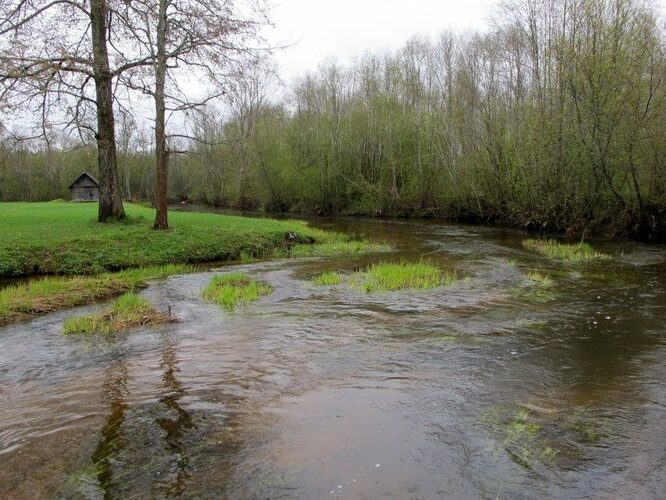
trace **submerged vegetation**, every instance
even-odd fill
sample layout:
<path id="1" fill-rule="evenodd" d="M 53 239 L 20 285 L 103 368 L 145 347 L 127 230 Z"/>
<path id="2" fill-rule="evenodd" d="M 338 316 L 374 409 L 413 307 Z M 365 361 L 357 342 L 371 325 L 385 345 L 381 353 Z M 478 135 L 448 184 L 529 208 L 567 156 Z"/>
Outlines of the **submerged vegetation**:
<path id="1" fill-rule="evenodd" d="M 525 274 L 524 279 L 519 285 L 511 289 L 511 293 L 514 297 L 531 302 L 544 303 L 552 301 L 556 296 L 553 290 L 554 281 L 551 277 L 543 272 L 535 270 L 531 270 Z"/>
<path id="2" fill-rule="evenodd" d="M 215 276 L 204 290 L 202 296 L 206 299 L 222 306 L 228 311 L 234 311 L 238 305 L 246 305 L 261 298 L 263 296 L 270 294 L 272 290 L 270 286 L 252 279 L 244 273 L 237 272 L 218 276 Z"/>
<path id="3" fill-rule="evenodd" d="M 501 440 L 501 446 L 511 457 L 517 463 L 527 468 L 533 468 L 538 462 L 547 465 L 552 465 L 559 453 L 554 443 L 546 436 L 543 426 L 532 419 L 531 411 L 524 409 L 520 409 L 508 416 L 502 416 L 494 409 L 484 413 L 483 420 Z"/>
<path id="4" fill-rule="evenodd" d="M 162 278 L 191 271 L 191 265 L 167 265 L 125 270 L 117 273 L 106 273 L 95 276 L 83 276 L 71 277 L 49 276 L 19 283 L 0 289 L 0 325 L 9 324 L 33 316 L 43 314 L 70 307 L 87 304 L 109 298 L 145 286 L 148 280 Z"/>
<path id="5" fill-rule="evenodd" d="M 558 242 L 554 240 L 547 240 L 527 239 L 522 242 L 523 247 L 536 252 L 553 259 L 561 260 L 571 262 L 587 261 L 591 260 L 606 259 L 611 258 L 607 255 L 596 251 L 590 244 L 586 243 L 567 244 Z"/>
<path id="6" fill-rule="evenodd" d="M 351 279 L 353 283 L 357 285 L 366 292 L 393 291 L 405 289 L 428 289 L 451 284 L 458 280 L 459 276 L 457 272 L 448 270 L 442 270 L 431 264 L 423 262 L 415 263 L 401 262 L 399 263 L 384 263 L 374 264 L 365 270 L 355 272 Z"/>
<path id="7" fill-rule="evenodd" d="M 126 293 L 115 300 L 101 312 L 83 316 L 73 317 L 66 320 L 63 326 L 63 333 L 68 334 L 107 334 L 125 331 L 131 328 L 144 325 L 155 326 L 173 321 L 173 318 L 154 309 L 148 301 L 132 293 Z"/>
<path id="8" fill-rule="evenodd" d="M 606 427 L 585 408 L 577 408 L 570 412 L 548 412 L 542 415 L 538 415 L 525 408 L 514 409 L 494 407 L 483 412 L 481 420 L 500 441 L 502 447 L 516 463 L 530 469 L 539 464 L 550 466 L 561 464 L 583 457 L 585 448 L 598 445 L 607 434 Z"/>

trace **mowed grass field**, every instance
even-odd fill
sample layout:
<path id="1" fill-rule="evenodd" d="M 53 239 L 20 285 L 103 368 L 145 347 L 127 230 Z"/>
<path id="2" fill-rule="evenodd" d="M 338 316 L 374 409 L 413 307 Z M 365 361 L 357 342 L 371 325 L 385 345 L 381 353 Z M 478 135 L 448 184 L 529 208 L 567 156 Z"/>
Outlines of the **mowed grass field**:
<path id="1" fill-rule="evenodd" d="M 46 202 L 41 203 L 0 203 L 0 278 L 50 274 L 72 275 L 93 274 L 130 268 L 164 264 L 184 264 L 236 259 L 242 256 L 259 256 L 297 242 L 325 242 L 338 236 L 311 228 L 301 221 L 283 221 L 204 213 L 170 212 L 170 231 L 152 231 L 153 209 L 126 202 L 127 221 L 100 225 L 96 220 L 98 206 L 93 203 Z"/>

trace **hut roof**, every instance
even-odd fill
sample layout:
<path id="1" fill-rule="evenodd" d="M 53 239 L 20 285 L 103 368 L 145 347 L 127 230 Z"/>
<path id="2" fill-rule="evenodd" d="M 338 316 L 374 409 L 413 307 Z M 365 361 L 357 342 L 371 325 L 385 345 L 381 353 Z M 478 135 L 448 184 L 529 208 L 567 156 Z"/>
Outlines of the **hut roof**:
<path id="1" fill-rule="evenodd" d="M 95 187 L 99 187 L 99 183 L 96 178 L 89 173 L 87 172 L 83 172 L 69 187 L 69 189 L 71 189 L 80 183 L 87 178 L 93 183 Z"/>

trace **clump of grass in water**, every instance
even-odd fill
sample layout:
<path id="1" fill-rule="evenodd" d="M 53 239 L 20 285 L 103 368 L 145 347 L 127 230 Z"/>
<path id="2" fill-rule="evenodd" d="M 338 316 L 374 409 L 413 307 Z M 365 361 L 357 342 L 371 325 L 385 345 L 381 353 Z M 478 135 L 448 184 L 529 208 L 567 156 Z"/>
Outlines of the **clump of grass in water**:
<path id="1" fill-rule="evenodd" d="M 532 271 L 527 273 L 527 277 L 534 283 L 542 287 L 548 288 L 552 286 L 553 282 L 551 278 L 544 274 L 537 271 Z"/>
<path id="2" fill-rule="evenodd" d="M 204 290 L 202 296 L 206 299 L 219 304 L 229 311 L 233 311 L 239 305 L 246 305 L 270 293 L 273 289 L 268 285 L 254 280 L 243 273 L 238 272 L 217 276 L 215 276 Z"/>
<path id="3" fill-rule="evenodd" d="M 444 271 L 430 264 L 424 262 L 416 263 L 386 263 L 374 264 L 364 271 L 357 271 L 352 280 L 359 284 L 361 288 L 367 292 L 388 291 L 393 291 L 405 289 L 428 289 L 451 284 L 459 279 L 458 273 L 454 271 Z"/>
<path id="4" fill-rule="evenodd" d="M 529 250 L 535 251 L 550 258 L 572 262 L 606 259 L 611 258 L 607 255 L 596 251 L 590 244 L 586 243 L 570 244 L 560 243 L 554 240 L 543 240 L 527 239 L 522 242 L 523 247 Z"/>
<path id="5" fill-rule="evenodd" d="M 526 274 L 528 279 L 527 283 L 514 288 L 511 292 L 513 296 L 526 300 L 543 303 L 553 300 L 555 296 L 551 289 L 553 285 L 553 280 L 547 275 L 538 271 L 531 271 Z"/>
<path id="6" fill-rule="evenodd" d="M 342 281 L 342 277 L 338 273 L 332 272 L 327 272 L 316 276 L 312 279 L 312 283 L 319 286 L 332 286 L 340 284 Z"/>
<path id="7" fill-rule="evenodd" d="M 559 451 L 552 446 L 550 441 L 543 436 L 543 429 L 540 424 L 530 421 L 531 411 L 524 409 L 520 409 L 514 413 L 512 420 L 504 420 L 494 411 L 485 414 L 484 421 L 492 427 L 495 432 L 501 436 L 503 447 L 516 462 L 525 467 L 531 469 L 537 461 L 547 465 L 552 465 Z"/>
<path id="8" fill-rule="evenodd" d="M 125 331 L 137 326 L 146 325 L 160 325 L 174 320 L 172 318 L 155 310 L 148 301 L 132 293 L 126 293 L 117 299 L 100 313 L 70 318 L 64 322 L 63 329 L 64 334 L 89 334 L 96 333 L 109 334 L 115 332 Z"/>

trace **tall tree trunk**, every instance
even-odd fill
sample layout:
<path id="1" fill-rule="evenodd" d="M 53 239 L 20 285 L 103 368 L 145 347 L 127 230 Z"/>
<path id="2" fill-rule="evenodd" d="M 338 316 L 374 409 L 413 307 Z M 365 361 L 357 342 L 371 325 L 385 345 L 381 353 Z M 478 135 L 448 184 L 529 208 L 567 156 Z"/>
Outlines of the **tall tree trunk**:
<path id="1" fill-rule="evenodd" d="M 155 98 L 156 121 L 155 127 L 156 157 L 155 201 L 156 215 L 153 228 L 157 230 L 163 230 L 168 228 L 167 188 L 168 184 L 168 153 L 166 141 L 165 120 L 165 83 L 167 67 L 166 54 L 167 19 L 167 6 L 168 0 L 160 0 L 159 5 L 157 32 L 157 60 L 155 66 Z"/>
<path id="2" fill-rule="evenodd" d="M 114 114 L 113 113 L 113 77 L 110 71 L 106 41 L 107 31 L 106 18 L 108 10 L 106 0 L 91 0 L 90 11 L 93 52 L 93 68 L 96 91 L 97 116 L 98 128 L 96 136 L 98 149 L 98 157 L 100 189 L 98 218 L 99 222 L 104 222 L 111 218 L 123 219 L 125 214 L 119 187 L 117 167 Z"/>

